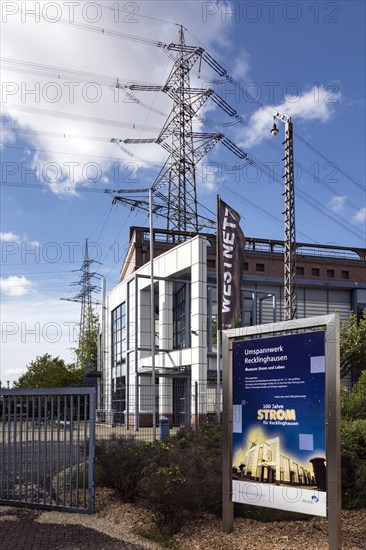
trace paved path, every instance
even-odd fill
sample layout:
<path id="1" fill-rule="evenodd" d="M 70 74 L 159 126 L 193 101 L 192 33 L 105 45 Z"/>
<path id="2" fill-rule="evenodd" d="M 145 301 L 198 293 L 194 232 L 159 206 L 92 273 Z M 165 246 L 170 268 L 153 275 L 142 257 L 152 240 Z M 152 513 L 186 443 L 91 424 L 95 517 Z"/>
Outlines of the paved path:
<path id="1" fill-rule="evenodd" d="M 118 540 L 92 529 L 77 525 L 42 524 L 35 521 L 40 514 L 39 511 L 17 508 L 0 513 L 0 546 L 1 550 L 85 550 L 89 549 L 102 550 L 110 550 L 114 549 L 125 550 L 143 550 L 143 547 Z"/>

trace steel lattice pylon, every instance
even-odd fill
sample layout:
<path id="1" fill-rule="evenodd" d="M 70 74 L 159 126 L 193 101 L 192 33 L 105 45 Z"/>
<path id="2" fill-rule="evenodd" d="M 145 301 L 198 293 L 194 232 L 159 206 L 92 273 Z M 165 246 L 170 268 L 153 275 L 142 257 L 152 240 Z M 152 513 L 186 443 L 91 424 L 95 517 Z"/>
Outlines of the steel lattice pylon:
<path id="1" fill-rule="evenodd" d="M 187 231 L 187 213 L 193 213 L 195 229 L 198 232 L 198 221 L 195 168 L 193 147 L 192 126 L 192 117 L 195 110 L 191 106 L 190 81 L 189 70 L 198 58 L 197 54 L 186 54 L 184 50 L 185 42 L 182 27 L 179 32 L 179 44 L 181 48 L 178 52 L 177 59 L 167 83 L 171 85 L 176 91 L 173 109 L 170 117 L 171 121 L 169 125 L 171 130 L 172 141 L 171 164 L 172 168 L 169 181 L 167 229 L 182 231 Z M 174 202 L 177 209 L 170 208 Z"/>
<path id="2" fill-rule="evenodd" d="M 183 27 L 179 31 L 179 37 L 176 61 L 166 82 L 165 89 L 170 89 L 174 104 L 170 115 L 159 136 L 158 142 L 164 141 L 165 137 L 171 136 L 170 168 L 168 178 L 168 203 L 167 230 L 187 231 L 192 226 L 198 233 L 198 216 L 195 166 L 196 162 L 194 140 L 192 129 L 192 118 L 209 96 L 208 92 L 190 89 L 190 70 L 201 54 L 201 50 L 197 49 L 192 52 L 190 48 L 186 49 Z"/>
<path id="3" fill-rule="evenodd" d="M 285 123 L 285 177 L 285 238 L 284 277 L 284 306 L 285 320 L 296 319 L 297 311 L 296 265 L 296 242 L 295 219 L 295 202 L 294 179 L 293 131 L 291 118 Z"/>
<path id="4" fill-rule="evenodd" d="M 171 57 L 175 51 L 174 65 L 164 86 L 134 83 L 121 86 L 117 81 L 116 86 L 128 94 L 126 90 L 147 92 L 151 91 L 155 92 L 160 91 L 166 93 L 173 102 L 173 107 L 164 125 L 157 138 L 119 139 L 114 138 L 110 140 L 123 151 L 128 153 L 123 144 L 158 144 L 169 153 L 168 159 L 157 176 L 152 186 L 154 197 L 154 212 L 167 218 L 167 229 L 170 231 L 198 233 L 202 227 L 214 225 L 213 221 L 198 215 L 196 180 L 196 165 L 219 141 L 234 154 L 241 159 L 248 159 L 247 154 L 238 147 L 231 140 L 221 133 L 193 132 L 192 121 L 204 104 L 209 98 L 229 116 L 241 119 L 234 109 L 212 89 L 190 88 L 190 72 L 196 61 L 205 62 L 222 77 L 227 74 L 225 69 L 201 47 L 186 45 L 182 25 L 179 31 L 178 42 L 167 45 L 161 43 L 160 47 Z M 148 202 L 143 199 L 133 199 L 115 195 L 113 202 L 120 202 L 133 208 L 140 208 L 148 210 Z M 168 192 L 166 197 L 159 190 L 167 186 Z"/>
<path id="5" fill-rule="evenodd" d="M 72 283 L 72 286 L 80 286 L 80 292 L 71 298 L 61 298 L 61 300 L 76 302 L 81 304 L 79 331 L 79 342 L 81 341 L 90 327 L 89 325 L 90 321 L 90 313 L 92 310 L 92 305 L 98 303 L 93 298 L 93 293 L 100 288 L 91 281 L 97 276 L 97 272 L 90 272 L 90 266 L 94 263 L 100 263 L 89 258 L 88 239 L 86 239 L 85 246 L 84 259 L 81 268 L 80 267 L 81 275 L 78 282 Z"/>

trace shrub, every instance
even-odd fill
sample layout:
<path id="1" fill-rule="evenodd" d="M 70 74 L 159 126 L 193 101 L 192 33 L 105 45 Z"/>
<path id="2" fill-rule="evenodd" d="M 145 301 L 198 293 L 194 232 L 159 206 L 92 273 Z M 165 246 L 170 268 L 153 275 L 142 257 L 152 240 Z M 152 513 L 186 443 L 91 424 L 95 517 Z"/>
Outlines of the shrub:
<path id="1" fill-rule="evenodd" d="M 204 512 L 221 513 L 221 459 L 221 426 L 202 427 L 197 435 L 190 429 L 180 429 L 177 434 L 162 443 L 166 450 L 165 454 L 159 457 L 158 461 L 152 462 L 145 468 L 137 490 L 143 505 L 151 509 L 155 516 L 156 524 L 160 531 L 166 534 L 171 535 L 179 530 L 186 519 Z"/>
<path id="2" fill-rule="evenodd" d="M 150 444 L 143 442 L 137 442 L 133 436 L 118 439 L 115 437 L 106 441 L 96 447 L 96 462 L 100 476 L 100 483 L 108 487 L 114 488 L 118 493 L 122 501 L 127 502 L 134 502 L 137 497 L 137 486 L 145 467 L 156 458 L 158 451 L 161 451 L 160 446 Z"/>
<path id="3" fill-rule="evenodd" d="M 358 381 L 352 389 L 349 395 L 343 396 L 341 403 L 341 413 L 344 418 L 353 419 L 366 419 L 366 371 L 363 371 Z"/>
<path id="4" fill-rule="evenodd" d="M 144 475 L 139 484 L 139 493 L 143 503 L 153 511 L 156 525 L 161 532 L 170 536 L 179 531 L 184 521 L 184 514 L 186 507 L 186 479 L 177 465 L 164 466 L 150 465 L 144 470 Z"/>
<path id="5" fill-rule="evenodd" d="M 200 429 L 197 437 L 198 443 L 208 450 L 209 450 L 221 456 L 222 452 L 222 424 L 215 422 L 212 423 L 204 424 Z"/>
<path id="6" fill-rule="evenodd" d="M 353 420 L 343 419 L 341 429 L 342 459 L 342 504 L 344 508 L 352 508 L 361 507 L 366 505 L 366 420 Z"/>
<path id="7" fill-rule="evenodd" d="M 179 449 L 172 449 L 171 456 L 171 463 L 177 465 L 187 481 L 185 487 L 187 491 L 186 504 L 186 508 L 190 511 L 191 515 L 204 512 L 221 513 L 222 495 L 222 459 L 220 454 L 216 454 L 209 448 L 207 448 L 198 437 L 196 443 L 183 452 Z"/>

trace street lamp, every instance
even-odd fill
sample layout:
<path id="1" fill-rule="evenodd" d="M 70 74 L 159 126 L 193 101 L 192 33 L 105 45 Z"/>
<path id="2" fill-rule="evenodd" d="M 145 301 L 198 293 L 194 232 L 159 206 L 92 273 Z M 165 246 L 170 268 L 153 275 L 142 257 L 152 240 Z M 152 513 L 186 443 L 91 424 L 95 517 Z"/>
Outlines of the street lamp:
<path id="1" fill-rule="evenodd" d="M 150 251 L 150 318 L 151 346 L 152 378 L 151 382 L 152 386 L 152 417 L 153 437 L 153 441 L 156 441 L 156 411 L 155 380 L 156 376 L 155 359 L 156 348 L 155 341 L 155 306 L 154 299 L 155 301 L 154 282 L 154 240 L 153 217 L 153 188 L 149 188 L 149 213 Z"/>
<path id="2" fill-rule="evenodd" d="M 150 188 L 125 190 L 124 188 L 116 192 L 120 194 L 148 193 L 149 196 L 148 207 L 150 221 L 149 225 L 150 241 L 150 316 L 151 350 L 152 373 L 151 377 L 152 391 L 152 417 L 153 441 L 156 441 L 156 415 L 157 411 L 155 395 L 155 382 L 156 376 L 155 355 L 156 351 L 155 338 L 155 324 L 154 269 L 153 263 L 154 261 L 154 240 L 153 217 L 153 198 L 154 186 Z M 119 196 L 115 196 L 112 203 L 113 205 L 118 201 L 129 204 L 134 207 L 139 206 L 145 202 L 140 200 L 136 201 Z M 138 387 L 138 375 L 136 375 L 135 387 L 136 411 L 138 404 L 138 395 L 137 391 Z M 135 429 L 137 432 L 139 424 L 138 415 L 135 414 Z M 118 140 L 112 139 L 111 141 L 117 144 L 119 148 L 123 149 Z M 127 402 L 127 419 L 129 415 L 129 405 Z"/>
<path id="3" fill-rule="evenodd" d="M 285 189 L 284 193 L 285 201 L 285 236 L 284 243 L 285 247 L 284 262 L 284 314 L 285 320 L 290 320 L 296 318 L 297 310 L 296 269 L 296 243 L 295 220 L 295 204 L 294 181 L 293 131 L 292 118 L 279 112 L 274 112 L 274 123 L 270 133 L 274 136 L 278 136 L 279 130 L 276 125 L 276 119 L 281 121 L 285 126 L 285 140 L 283 143 L 285 147 L 285 155 L 284 159 L 285 163 Z"/>
<path id="4" fill-rule="evenodd" d="M 277 128 L 275 121 L 273 124 L 272 130 L 271 128 L 271 133 L 273 136 L 277 136 L 279 132 L 278 126 Z M 274 121 L 276 117 L 274 115 Z"/>

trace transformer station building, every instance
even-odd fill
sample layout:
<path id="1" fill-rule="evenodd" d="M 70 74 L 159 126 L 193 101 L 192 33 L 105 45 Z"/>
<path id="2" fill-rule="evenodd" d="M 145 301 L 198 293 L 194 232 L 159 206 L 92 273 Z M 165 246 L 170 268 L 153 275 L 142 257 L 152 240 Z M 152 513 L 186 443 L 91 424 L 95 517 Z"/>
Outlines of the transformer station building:
<path id="1" fill-rule="evenodd" d="M 142 227 L 130 227 L 130 243 L 120 273 L 120 282 L 106 297 L 102 307 L 100 341 L 100 360 L 101 380 L 98 419 L 110 423 L 123 424 L 132 430 L 152 425 L 152 414 L 155 409 L 157 419 L 162 416 L 168 417 L 170 426 L 189 426 L 206 421 L 208 417 L 218 412 L 215 408 L 217 369 L 216 329 L 217 325 L 216 262 L 216 238 L 214 234 L 200 234 L 160 229 L 153 229 L 154 258 L 153 263 L 154 293 L 155 357 L 154 365 L 155 379 L 152 384 L 151 327 L 150 230 Z M 297 318 L 328 314 L 338 310 L 341 320 L 347 320 L 351 311 L 360 314 L 366 307 L 366 249 L 317 244 L 296 243 L 297 297 Z M 284 284 L 283 269 L 284 241 L 247 237 L 241 295 L 241 325 L 246 326 L 283 321 Z M 342 381 L 343 385 L 351 386 L 359 373 L 352 372 Z"/>

